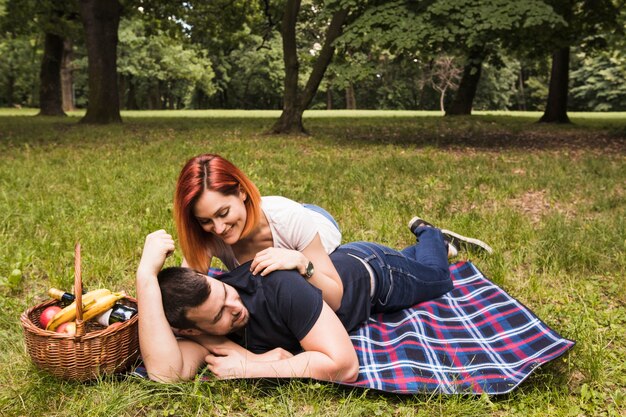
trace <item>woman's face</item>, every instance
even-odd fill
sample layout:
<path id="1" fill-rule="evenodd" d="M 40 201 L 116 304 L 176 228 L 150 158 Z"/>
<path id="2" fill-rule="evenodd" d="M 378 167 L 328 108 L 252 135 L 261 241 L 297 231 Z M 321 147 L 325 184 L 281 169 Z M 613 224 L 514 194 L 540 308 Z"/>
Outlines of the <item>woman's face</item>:
<path id="1" fill-rule="evenodd" d="M 245 193 L 241 192 L 237 195 L 225 195 L 216 191 L 205 190 L 196 203 L 192 212 L 205 232 L 211 233 L 223 240 L 226 244 L 231 245 L 237 242 L 241 237 L 247 218 L 247 212 L 244 203 L 247 197 Z"/>

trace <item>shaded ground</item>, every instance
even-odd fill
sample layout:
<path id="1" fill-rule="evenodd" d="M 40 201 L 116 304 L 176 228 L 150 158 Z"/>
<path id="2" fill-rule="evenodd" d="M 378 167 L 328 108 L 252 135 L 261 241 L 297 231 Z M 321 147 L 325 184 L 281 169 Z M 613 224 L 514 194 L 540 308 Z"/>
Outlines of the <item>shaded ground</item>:
<path id="1" fill-rule="evenodd" d="M 461 149 L 465 151 L 472 148 L 478 151 L 493 151 L 514 149 L 543 151 L 548 150 L 592 150 L 601 153 L 626 154 L 626 134 L 620 132 L 584 131 L 542 130 L 537 128 L 519 132 L 501 131 L 493 129 L 489 131 L 475 132 L 439 131 L 436 136 L 428 132 L 412 132 L 384 131 L 380 132 L 374 131 L 351 130 L 348 140 L 361 142 L 399 144 L 409 144 L 421 146 L 432 146 L 440 148 Z"/>

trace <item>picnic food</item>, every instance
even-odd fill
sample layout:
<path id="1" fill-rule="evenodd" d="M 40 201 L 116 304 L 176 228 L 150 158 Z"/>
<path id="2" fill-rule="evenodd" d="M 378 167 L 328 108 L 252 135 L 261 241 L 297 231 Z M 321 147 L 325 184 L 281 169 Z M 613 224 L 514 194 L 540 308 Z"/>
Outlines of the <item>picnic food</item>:
<path id="1" fill-rule="evenodd" d="M 42 327 L 42 328 L 46 328 L 48 324 L 59 311 L 61 311 L 61 308 L 57 306 L 50 306 L 43 310 L 40 316 L 39 321 Z"/>
<path id="2" fill-rule="evenodd" d="M 86 321 L 103 313 L 112 308 L 118 300 L 124 297 L 124 293 L 111 293 L 96 300 L 95 304 L 85 308 L 83 315 L 83 320 Z"/>
<path id="3" fill-rule="evenodd" d="M 76 323 L 72 321 L 71 322 L 67 322 L 60 325 L 58 327 L 56 330 L 57 333 L 65 333 L 70 335 L 74 335 L 76 332 Z"/>
<path id="4" fill-rule="evenodd" d="M 87 293 L 82 297 L 83 313 L 83 320 L 89 320 L 85 317 L 91 308 L 96 308 L 92 312 L 90 318 L 107 310 L 114 304 L 114 302 L 107 307 L 103 309 L 103 303 L 98 304 L 99 300 L 112 294 L 110 290 L 106 289 L 97 289 Z M 54 331 L 60 324 L 76 320 L 76 303 L 75 301 L 58 312 L 45 328 L 52 331 Z M 123 294 L 115 292 L 116 300 L 122 298 Z"/>

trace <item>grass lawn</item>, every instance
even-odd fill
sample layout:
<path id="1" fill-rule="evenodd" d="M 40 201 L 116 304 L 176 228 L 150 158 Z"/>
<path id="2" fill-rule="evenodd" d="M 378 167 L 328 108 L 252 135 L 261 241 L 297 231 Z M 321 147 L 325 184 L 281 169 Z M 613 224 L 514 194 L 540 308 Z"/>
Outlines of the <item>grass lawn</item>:
<path id="1" fill-rule="evenodd" d="M 545 126 L 534 123 L 540 114 L 514 113 L 480 113 L 470 118 L 442 118 L 436 113 L 402 112 L 306 112 L 305 123 L 312 135 L 306 137 L 265 135 L 278 113 L 231 111 L 126 112 L 120 126 L 88 126 L 77 124 L 80 112 L 63 119 L 31 117 L 37 111 L 0 109 L 0 361 L 0 416 L 112 416 L 212 415 L 445 416 L 507 415 L 530 416 L 626 415 L 626 114 L 571 114 L 573 126 Z M 531 309 L 559 333 L 578 342 L 572 353 L 539 369 L 512 394 L 496 397 L 389 395 L 307 381 L 218 381 L 165 385 L 131 379 L 108 378 L 93 384 L 63 382 L 35 369 L 25 351 L 19 315 L 25 309 L 44 300 L 49 286 L 70 290 L 73 280 L 73 245 L 79 239 L 83 248 L 83 275 L 87 288 L 107 287 L 134 293 L 134 275 L 146 234 L 160 228 L 175 233 L 171 213 L 174 182 L 185 160 L 203 152 L 221 153 L 248 173 L 264 195 L 280 195 L 325 206 L 338 219 L 346 240 L 374 240 L 397 248 L 412 242 L 406 223 L 415 213 L 434 223 L 487 241 L 497 252 L 492 256 L 469 254 L 473 262 L 489 277 Z M 167 264 L 179 264 L 181 255 L 178 251 Z"/>

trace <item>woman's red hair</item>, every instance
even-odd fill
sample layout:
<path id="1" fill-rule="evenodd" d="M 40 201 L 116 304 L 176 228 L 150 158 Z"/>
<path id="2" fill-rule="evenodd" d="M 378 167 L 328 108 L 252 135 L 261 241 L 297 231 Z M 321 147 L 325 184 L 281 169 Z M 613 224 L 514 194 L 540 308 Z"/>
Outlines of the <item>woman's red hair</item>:
<path id="1" fill-rule="evenodd" d="M 246 222 L 241 237 L 247 236 L 258 224 L 261 214 L 261 196 L 256 186 L 242 171 L 230 162 L 218 155 L 212 154 L 202 154 L 189 160 L 182 169 L 177 182 L 174 199 L 174 217 L 179 239 L 184 256 L 190 267 L 198 271 L 206 273 L 211 263 L 211 258 L 223 252 L 224 244 L 221 240 L 210 233 L 204 231 L 192 212 L 197 201 L 205 190 L 215 191 L 227 195 L 238 195 L 243 191 L 247 196 L 244 202 L 247 214 Z"/>

